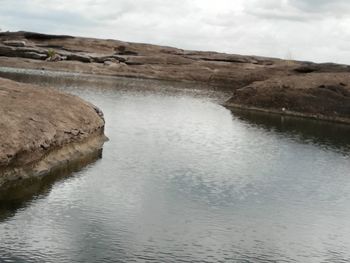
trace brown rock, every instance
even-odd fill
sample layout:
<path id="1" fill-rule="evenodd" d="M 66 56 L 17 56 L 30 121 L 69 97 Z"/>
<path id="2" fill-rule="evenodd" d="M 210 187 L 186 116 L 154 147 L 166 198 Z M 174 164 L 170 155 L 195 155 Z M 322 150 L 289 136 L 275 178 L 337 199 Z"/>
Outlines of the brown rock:
<path id="1" fill-rule="evenodd" d="M 311 117 L 318 117 L 328 119 L 340 120 L 350 123 L 350 75 L 345 73 L 311 73 L 306 75 L 294 76 L 288 76 L 269 79 L 265 81 L 256 82 L 235 91 L 234 96 L 225 104 L 228 106 L 242 106 L 252 107 L 256 109 L 265 109 L 277 112 L 281 111 L 293 114 L 294 113 Z"/>
<path id="2" fill-rule="evenodd" d="M 92 62 L 92 60 L 90 56 L 82 54 L 75 54 L 71 53 L 66 56 L 67 58 L 67 60 L 71 60 L 78 61 L 86 63 L 88 63 Z"/>
<path id="3" fill-rule="evenodd" d="M 243 107 L 253 107 L 252 105 L 269 110 L 279 110 L 285 108 L 284 114 L 288 114 L 292 110 L 300 113 L 318 115 L 326 115 L 332 118 L 339 116 L 347 118 L 348 101 L 342 97 L 333 97 L 346 94 L 348 85 L 347 76 L 350 71 L 350 66 L 330 63 L 319 64 L 310 62 L 304 62 L 254 56 L 246 56 L 214 52 L 190 51 L 170 47 L 110 40 L 39 34 L 30 32 L 0 33 L 0 42 L 6 40 L 24 40 L 30 42 L 32 47 L 13 47 L 0 45 L 0 66 L 75 72 L 80 73 L 160 79 L 203 83 L 203 85 L 211 85 L 218 89 L 222 89 L 234 95 L 229 104 L 238 104 Z M 43 47 L 53 47 L 58 54 L 67 57 L 68 61 L 60 61 L 53 63 L 40 60 L 27 59 L 27 52 L 33 52 L 43 54 Z M 338 80 L 329 84 L 325 80 Z M 335 100 L 339 100 L 339 106 L 335 106 Z M 339 83 L 347 84 L 340 88 Z M 113 63 L 115 58 L 119 63 Z M 318 88 L 323 84 L 324 88 Z"/>
<path id="4" fill-rule="evenodd" d="M 33 59 L 44 60 L 48 57 L 47 56 L 46 54 L 42 54 L 35 52 L 26 52 L 22 54 L 21 57 Z"/>
<path id="5" fill-rule="evenodd" d="M 43 170 L 50 170 L 53 166 L 68 160 L 74 155 L 83 155 L 84 151 L 88 151 L 95 147 L 101 148 L 105 137 L 103 136 L 104 122 L 102 112 L 92 105 L 75 96 L 62 93 L 52 89 L 44 88 L 38 88 L 31 85 L 23 84 L 0 78 L 0 185 L 9 180 L 16 178 L 20 172 L 22 176 L 31 176 Z M 84 149 L 84 144 L 92 144 L 88 147 Z"/>
<path id="6" fill-rule="evenodd" d="M 26 46 L 26 42 L 25 41 L 21 41 L 14 40 L 10 41 L 3 41 L 3 44 L 8 46 L 19 47 L 24 47 Z"/>

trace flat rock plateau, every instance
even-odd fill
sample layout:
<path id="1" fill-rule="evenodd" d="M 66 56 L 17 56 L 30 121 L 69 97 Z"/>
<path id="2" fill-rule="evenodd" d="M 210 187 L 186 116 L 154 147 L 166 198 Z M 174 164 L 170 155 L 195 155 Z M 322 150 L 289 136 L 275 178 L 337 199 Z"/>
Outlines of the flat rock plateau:
<path id="1" fill-rule="evenodd" d="M 234 55 L 213 52 L 191 51 L 169 47 L 112 40 L 106 40 L 58 35 L 51 35 L 29 32 L 2 32 L 0 36 L 0 66 L 8 67 L 72 72 L 88 74 L 169 80 L 204 83 L 229 92 L 233 96 L 224 104 L 226 106 L 308 117 L 346 123 L 350 123 L 350 66 L 330 63 L 316 64 L 317 63 L 251 56 Z"/>
<path id="2" fill-rule="evenodd" d="M 0 78 L 0 187 L 7 182 L 39 175 L 45 175 L 54 169 L 90 154 L 101 149 L 106 138 L 104 134 L 104 120 L 101 111 L 92 105 L 75 96 L 62 93 L 53 89 L 37 87 Z"/>

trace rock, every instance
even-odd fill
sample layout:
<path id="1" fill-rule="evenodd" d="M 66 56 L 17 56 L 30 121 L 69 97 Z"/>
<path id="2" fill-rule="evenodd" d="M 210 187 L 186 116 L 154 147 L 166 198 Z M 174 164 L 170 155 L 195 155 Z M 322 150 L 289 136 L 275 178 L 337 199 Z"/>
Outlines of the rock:
<path id="1" fill-rule="evenodd" d="M 41 54 L 47 54 L 48 51 L 45 49 L 34 47 L 17 47 L 19 48 L 15 48 L 15 52 L 19 54 L 29 52 L 33 52 Z"/>
<path id="2" fill-rule="evenodd" d="M 26 42 L 25 41 L 21 41 L 12 40 L 8 41 L 3 41 L 3 44 L 8 46 L 19 47 L 24 47 L 26 46 Z"/>
<path id="3" fill-rule="evenodd" d="M 120 45 L 122 46 L 117 46 L 119 47 L 115 48 L 115 52 L 116 50 L 117 52 L 122 54 L 126 51 L 126 47 L 124 45 Z"/>
<path id="4" fill-rule="evenodd" d="M 97 114 L 104 120 L 104 115 L 101 109 L 96 106 L 91 104 Z"/>
<path id="5" fill-rule="evenodd" d="M 0 131 L 0 186 L 7 181 L 20 177 L 28 177 L 48 172 L 57 165 L 68 162 L 72 158 L 86 154 L 94 150 L 100 150 L 105 139 L 104 132 L 104 121 L 102 112 L 94 106 L 73 95 L 65 94 L 49 88 L 37 87 L 0 78 Z"/>
<path id="6" fill-rule="evenodd" d="M 127 60 L 128 56 L 109 55 L 107 56 L 91 56 L 92 61 L 98 63 L 103 63 L 107 61 L 124 62 Z"/>
<path id="7" fill-rule="evenodd" d="M 29 58 L 34 59 L 46 59 L 47 56 L 45 50 L 37 49 L 38 48 L 19 47 L 19 48 L 8 46 L 1 46 L 0 44 L 0 56 L 17 57 Z"/>
<path id="8" fill-rule="evenodd" d="M 269 79 L 265 81 L 256 82 L 248 86 L 236 90 L 233 96 L 226 104 L 226 106 L 241 106 L 252 107 L 260 109 L 265 109 L 279 112 L 281 108 L 283 112 L 287 112 L 307 116 L 323 116 L 329 119 L 334 119 L 341 118 L 344 123 L 347 119 L 350 124 L 350 86 L 350 75 L 346 73 L 310 73 L 305 75 L 291 76 L 287 76 Z M 341 85 L 339 80 L 342 80 Z"/>
<path id="9" fill-rule="evenodd" d="M 111 66 L 115 64 L 115 62 L 109 61 L 104 61 L 104 65 L 107 66 Z"/>
<path id="10" fill-rule="evenodd" d="M 294 69 L 295 72 L 299 73 L 303 73 L 305 74 L 315 72 L 323 73 L 338 72 L 349 72 L 350 68 L 348 67 L 350 66 L 337 64 L 331 63 L 324 63 L 318 64 L 310 62 L 302 62 L 301 65 L 300 65 L 295 68 Z"/>
<path id="11" fill-rule="evenodd" d="M 182 57 L 171 55 L 163 56 L 165 55 L 155 55 L 153 56 L 124 56 L 120 57 L 120 56 L 117 58 L 122 58 L 125 60 L 123 61 L 119 61 L 124 62 L 128 65 L 180 65 L 188 65 L 192 63 L 190 59 Z"/>
<path id="12" fill-rule="evenodd" d="M 228 54 L 213 52 L 204 52 L 194 51 L 190 51 L 188 52 L 184 52 L 184 57 L 191 59 L 215 62 L 237 63 L 246 63 L 255 64 L 272 65 L 273 61 L 261 58 L 250 56 L 245 56 Z"/>
<path id="13" fill-rule="evenodd" d="M 119 46 L 116 48 L 115 49 L 116 52 L 115 55 L 130 55 L 137 56 L 138 54 L 138 52 L 131 50 L 127 49 L 127 47 L 123 45 Z"/>
<path id="14" fill-rule="evenodd" d="M 47 55 L 34 52 L 26 52 L 22 54 L 21 57 L 33 59 L 45 60 L 47 57 Z"/>
<path id="15" fill-rule="evenodd" d="M 110 58 L 112 57 L 110 56 L 92 56 L 91 58 L 93 62 L 98 63 L 103 63 Z"/>
<path id="16" fill-rule="evenodd" d="M 46 61 L 48 61 L 55 62 L 65 60 L 67 59 L 67 57 L 59 55 L 60 54 L 55 54 L 51 56 L 48 56 L 46 59 Z"/>
<path id="17" fill-rule="evenodd" d="M 298 67 L 294 69 L 295 72 L 302 73 L 310 73 L 318 71 L 320 69 L 316 66 L 310 65 L 305 65 Z"/>
<path id="18" fill-rule="evenodd" d="M 232 98 L 231 102 L 246 107 L 250 107 L 256 103 L 256 107 L 267 109 L 275 109 L 280 112 L 285 108 L 285 114 L 289 114 L 290 109 L 307 114 L 312 110 L 316 116 L 320 114 L 334 116 L 329 109 L 333 107 L 339 116 L 344 116 L 348 108 L 346 96 L 349 85 L 346 75 L 350 73 L 350 66 L 331 63 L 324 63 L 320 64 L 309 62 L 295 61 L 255 56 L 248 56 L 201 51 L 192 51 L 169 47 L 146 44 L 125 42 L 116 40 L 109 40 L 39 34 L 28 32 L 8 32 L 0 34 L 0 66 L 59 71 L 67 71 L 81 73 L 114 76 L 121 76 L 158 79 L 200 83 L 202 85 L 209 85 L 235 95 L 236 99 Z M 38 60 L 26 60 L 28 51 L 46 55 L 49 47 L 53 48 L 62 57 L 68 57 L 64 63 L 51 63 Z M 31 42 L 31 47 L 19 47 L 7 46 L 1 43 L 5 41 L 20 40 Z M 339 107 L 335 106 L 334 102 L 327 101 L 327 93 L 329 99 L 339 96 Z M 41 59 L 41 56 L 31 54 L 29 55 Z M 321 106 L 326 102 L 325 111 Z M 301 85 L 304 80 L 305 86 Z M 286 106 L 283 102 L 288 102 Z"/>
<path id="19" fill-rule="evenodd" d="M 57 39 L 66 39 L 73 38 L 72 36 L 64 35 L 59 35 L 45 34 L 33 32 L 20 31 L 16 32 L 12 32 L 6 31 L 8 32 L 0 32 L 0 38 L 2 37 L 6 39 L 7 38 L 11 37 L 20 38 L 31 39 L 35 40 L 39 40 L 43 41 Z"/>
<path id="20" fill-rule="evenodd" d="M 8 46 L 1 46 L 0 44 L 0 56 L 7 56 L 11 57 L 14 56 L 15 52 L 14 53 L 15 49 L 15 48 Z"/>
<path id="21" fill-rule="evenodd" d="M 111 57 L 119 61 L 120 62 L 125 62 L 126 60 L 126 58 L 121 56 L 113 55 Z"/>
<path id="22" fill-rule="evenodd" d="M 91 57 L 87 55 L 80 54 L 74 53 L 76 54 L 71 53 L 66 56 L 67 58 L 67 60 L 73 60 L 82 62 L 86 63 L 90 63 L 92 62 L 92 58 Z"/>
<path id="23" fill-rule="evenodd" d="M 110 55 L 112 56 L 91 56 L 92 61 L 98 63 L 103 63 L 107 61 L 112 61 L 117 63 L 118 62 L 121 60 L 123 60 L 122 58 L 118 58 L 117 56 Z M 124 60 L 125 62 L 125 59 Z"/>
<path id="24" fill-rule="evenodd" d="M 128 65 L 143 65 L 144 63 L 145 62 L 141 59 L 142 60 L 138 59 L 134 59 L 133 57 L 127 57 L 124 63 Z M 159 64 L 158 62 L 157 64 Z"/>

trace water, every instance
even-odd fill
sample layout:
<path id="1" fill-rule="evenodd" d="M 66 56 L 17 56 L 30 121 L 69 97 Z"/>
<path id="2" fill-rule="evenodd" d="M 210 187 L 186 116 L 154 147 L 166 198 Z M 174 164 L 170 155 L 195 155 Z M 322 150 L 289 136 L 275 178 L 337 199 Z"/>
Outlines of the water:
<path id="1" fill-rule="evenodd" d="M 87 167 L 65 171 L 64 175 L 38 182 L 32 187 L 20 185 L 0 196 L 0 262 L 255 262 L 350 262 L 350 127 L 322 122 L 229 110 L 219 105 L 225 95 L 217 97 L 205 90 L 177 90 L 168 83 L 126 79 L 110 80 L 108 85 L 99 81 L 71 81 L 40 77 L 42 85 L 55 84 L 58 89 L 81 96 L 103 109 L 107 123 L 105 132 L 111 141 L 105 144 L 102 159 L 95 158 Z M 18 80 L 39 82 L 36 77 L 16 76 Z"/>

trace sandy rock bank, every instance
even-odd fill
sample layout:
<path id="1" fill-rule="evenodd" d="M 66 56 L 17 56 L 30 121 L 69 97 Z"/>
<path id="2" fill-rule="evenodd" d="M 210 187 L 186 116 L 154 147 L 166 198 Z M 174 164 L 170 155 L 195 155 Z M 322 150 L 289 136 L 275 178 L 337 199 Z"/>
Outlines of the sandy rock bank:
<path id="1" fill-rule="evenodd" d="M 0 186 L 8 181 L 47 173 L 53 168 L 83 156 L 88 153 L 101 149 L 106 138 L 104 134 L 104 120 L 101 111 L 91 104 L 75 96 L 62 93 L 53 89 L 37 87 L 0 78 Z"/>

